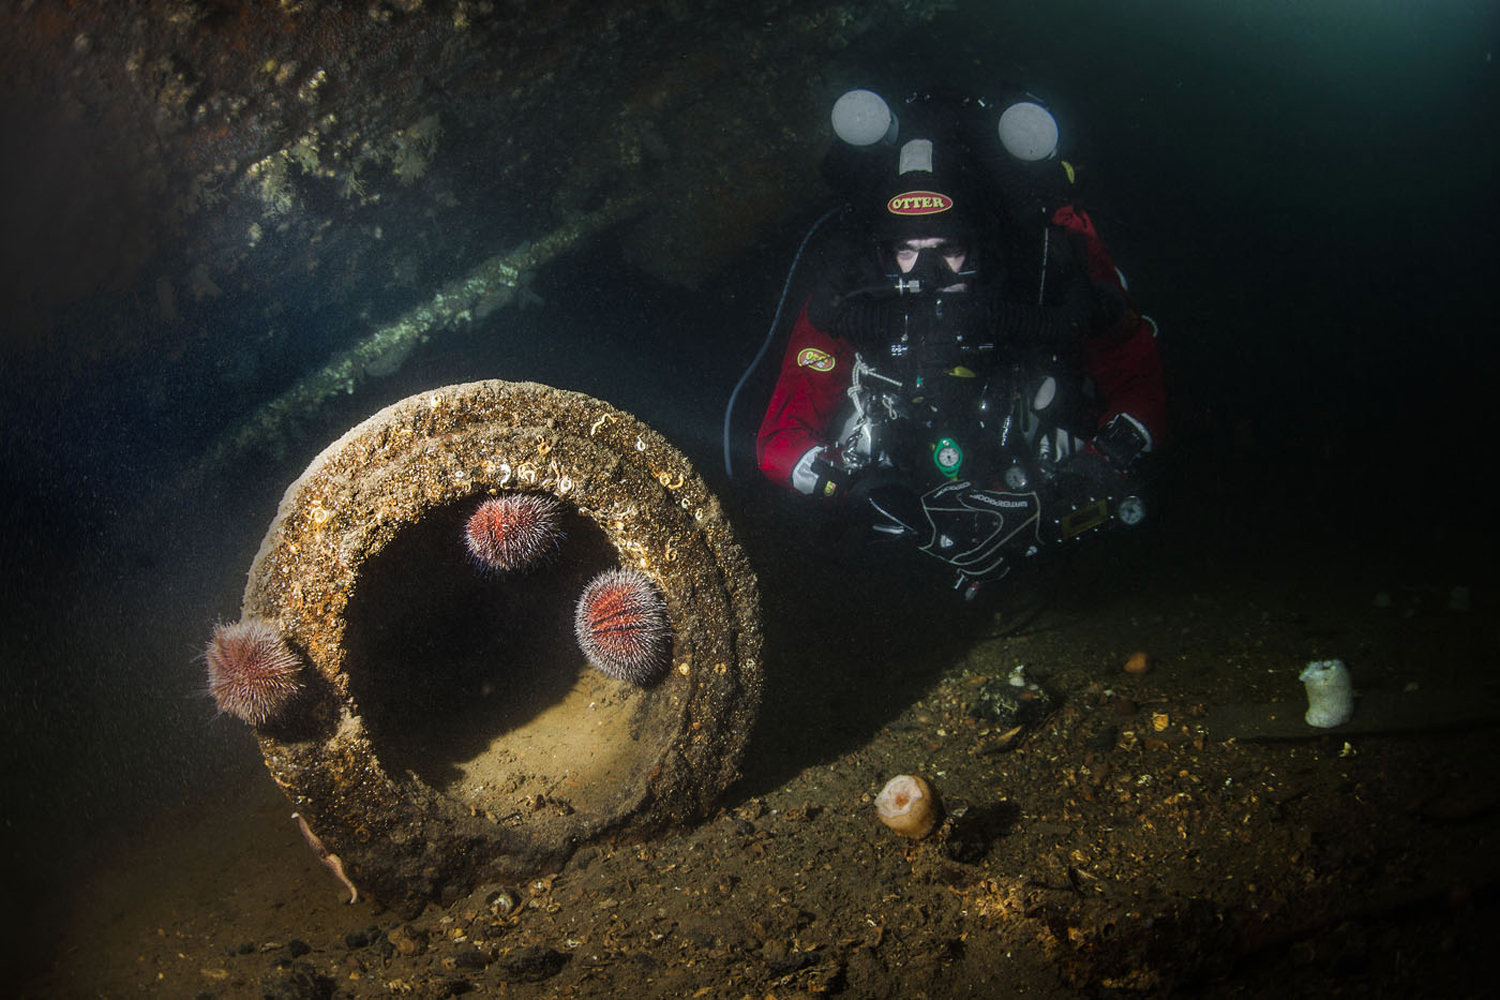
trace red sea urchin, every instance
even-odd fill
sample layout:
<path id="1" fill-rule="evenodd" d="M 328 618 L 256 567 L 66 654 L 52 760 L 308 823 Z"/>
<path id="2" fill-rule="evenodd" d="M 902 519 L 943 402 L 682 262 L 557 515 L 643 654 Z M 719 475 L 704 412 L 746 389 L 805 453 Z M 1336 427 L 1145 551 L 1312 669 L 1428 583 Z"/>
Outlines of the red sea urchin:
<path id="1" fill-rule="evenodd" d="M 559 525 L 563 506 L 554 498 L 540 494 L 514 493 L 488 499 L 479 505 L 467 521 L 465 539 L 468 551 L 477 564 L 487 570 L 507 572 L 531 568 L 556 549 L 562 537 Z"/>
<path id="2" fill-rule="evenodd" d="M 671 637 L 664 600 L 652 581 L 640 571 L 628 569 L 613 569 L 601 573 L 592 580 L 578 601 L 575 614 L 575 631 L 581 649 L 594 667 L 612 677 L 643 686 L 657 679 L 665 662 L 665 653 Z"/>
<path id="3" fill-rule="evenodd" d="M 277 716 L 302 686 L 297 676 L 302 667 L 299 659 L 289 648 L 276 627 L 263 619 L 251 617 L 232 624 L 217 624 L 204 653 L 207 669 L 208 691 L 214 698 L 220 713 L 232 715 L 258 727 Z"/>

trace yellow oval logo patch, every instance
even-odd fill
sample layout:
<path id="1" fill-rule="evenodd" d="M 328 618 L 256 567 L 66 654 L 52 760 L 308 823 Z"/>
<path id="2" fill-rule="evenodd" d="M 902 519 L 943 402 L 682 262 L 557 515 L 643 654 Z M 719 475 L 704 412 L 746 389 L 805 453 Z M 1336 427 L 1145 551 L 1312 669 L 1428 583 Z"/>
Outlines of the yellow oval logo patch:
<path id="1" fill-rule="evenodd" d="M 797 357 L 797 365 L 801 367 L 810 368 L 815 371 L 822 372 L 831 371 L 835 365 L 835 357 L 822 350 L 809 347 L 800 351 Z"/>
<path id="2" fill-rule="evenodd" d="M 940 193 L 922 190 L 917 190 L 896 195 L 887 202 L 887 210 L 892 214 L 903 216 L 921 216 L 935 214 L 946 211 L 953 207 L 953 201 L 950 197 Z"/>

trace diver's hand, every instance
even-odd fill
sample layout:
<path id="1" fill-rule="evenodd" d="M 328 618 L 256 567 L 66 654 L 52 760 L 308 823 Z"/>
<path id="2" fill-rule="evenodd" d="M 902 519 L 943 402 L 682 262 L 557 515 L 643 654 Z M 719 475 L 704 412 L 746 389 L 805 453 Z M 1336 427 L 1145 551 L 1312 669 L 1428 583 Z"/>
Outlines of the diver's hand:
<path id="1" fill-rule="evenodd" d="M 1115 415 L 1099 432 L 1090 443 L 1088 450 L 1100 455 L 1121 475 L 1127 475 L 1139 457 L 1151 451 L 1152 444 L 1150 434 L 1142 423 L 1131 415 L 1122 412 Z"/>
<path id="2" fill-rule="evenodd" d="M 853 480 L 854 471 L 844 465 L 842 454 L 831 445 L 818 445 L 805 452 L 793 468 L 790 479 L 792 485 L 798 492 L 811 496 L 833 498 L 842 494 Z"/>
<path id="3" fill-rule="evenodd" d="M 817 478 L 815 489 L 815 495 L 831 498 L 846 490 L 854 478 L 854 471 L 844 465 L 842 454 L 832 447 L 824 447 L 814 459 L 811 469 Z"/>

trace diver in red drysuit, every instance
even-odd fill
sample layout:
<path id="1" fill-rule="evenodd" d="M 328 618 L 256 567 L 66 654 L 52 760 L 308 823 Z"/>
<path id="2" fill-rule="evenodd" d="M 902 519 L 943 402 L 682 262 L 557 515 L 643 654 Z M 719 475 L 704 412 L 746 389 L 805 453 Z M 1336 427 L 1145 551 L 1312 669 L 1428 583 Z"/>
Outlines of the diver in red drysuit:
<path id="1" fill-rule="evenodd" d="M 1045 147 L 1050 114 L 1030 100 L 1008 138 L 1005 112 L 987 147 L 982 128 L 993 109 L 920 96 L 910 102 L 914 125 L 899 143 L 870 144 L 841 168 L 864 203 L 849 259 L 837 261 L 797 317 L 757 439 L 758 465 L 772 481 L 803 494 L 865 502 L 877 533 L 915 539 L 921 548 L 958 568 L 958 584 L 971 586 L 1007 572 L 1011 560 L 1111 523 L 1138 521 L 1144 512 L 1140 473 L 1165 437 L 1166 407 L 1154 323 L 1140 314 L 1088 214 L 1066 197 L 1071 168 L 1034 155 L 1017 168 L 1009 138 L 1030 155 Z"/>

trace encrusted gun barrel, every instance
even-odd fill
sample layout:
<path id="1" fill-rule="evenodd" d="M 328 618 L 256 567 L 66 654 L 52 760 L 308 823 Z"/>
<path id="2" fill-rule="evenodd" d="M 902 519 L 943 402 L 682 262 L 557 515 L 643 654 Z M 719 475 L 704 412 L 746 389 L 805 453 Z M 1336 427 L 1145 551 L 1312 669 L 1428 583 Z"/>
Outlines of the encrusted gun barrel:
<path id="1" fill-rule="evenodd" d="M 242 612 L 273 623 L 309 666 L 303 692 L 286 713 L 257 728 L 267 768 L 363 892 L 403 910 L 454 897 L 484 880 L 525 877 L 559 864 L 578 846 L 607 834 L 644 835 L 699 817 L 733 779 L 758 707 L 761 685 L 757 583 L 716 500 L 679 450 L 635 418 L 597 399 L 537 384 L 488 381 L 445 387 L 405 399 L 370 417 L 329 446 L 289 488 L 250 571 Z M 649 683 L 639 684 L 593 669 L 579 643 L 575 609 L 590 580 L 610 570 L 626 571 L 665 606 L 667 637 Z M 514 493 L 544 494 L 561 501 L 560 538 L 540 564 L 511 574 L 484 570 L 465 552 L 465 522 L 485 499 Z M 612 642 L 634 611 L 627 600 L 599 622 L 599 641 Z"/>

